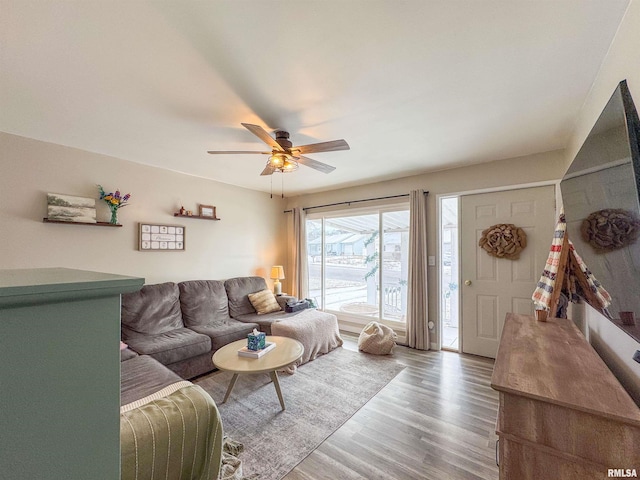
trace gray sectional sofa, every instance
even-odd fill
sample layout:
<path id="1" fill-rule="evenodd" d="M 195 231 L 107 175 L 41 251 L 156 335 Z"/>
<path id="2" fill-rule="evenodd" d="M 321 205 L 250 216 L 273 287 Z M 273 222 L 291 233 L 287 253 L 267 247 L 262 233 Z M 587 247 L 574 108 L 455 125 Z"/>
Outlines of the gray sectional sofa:
<path id="1" fill-rule="evenodd" d="M 148 355 L 163 364 L 183 378 L 188 379 L 213 370 L 212 355 L 219 348 L 234 341 L 244 338 L 255 328 L 270 335 L 272 323 L 294 316 L 284 311 L 287 300 L 294 298 L 285 296 L 276 297 L 283 311 L 262 315 L 258 315 L 248 299 L 248 294 L 268 288 L 262 277 L 237 277 L 225 281 L 207 280 L 186 281 L 177 284 L 170 282 L 145 286 L 137 292 L 122 295 L 121 324 L 122 340 L 130 347 L 122 352 L 122 359 L 137 355 Z"/>

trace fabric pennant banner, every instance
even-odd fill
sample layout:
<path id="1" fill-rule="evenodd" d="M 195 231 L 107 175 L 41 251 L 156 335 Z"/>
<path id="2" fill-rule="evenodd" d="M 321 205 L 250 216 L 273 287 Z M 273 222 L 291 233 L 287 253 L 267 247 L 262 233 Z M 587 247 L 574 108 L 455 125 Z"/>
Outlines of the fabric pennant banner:
<path id="1" fill-rule="evenodd" d="M 536 307 L 541 307 L 545 309 L 549 309 L 558 271 L 558 267 L 565 235 L 566 233 L 566 222 L 562 211 L 555 229 L 551 247 L 542 275 L 532 296 L 532 299 Z"/>
<path id="2" fill-rule="evenodd" d="M 542 275 L 532 296 L 532 300 L 537 308 L 551 309 L 551 301 L 556 284 L 559 269 L 559 265 L 566 232 L 566 219 L 562 211 L 556 226 L 550 252 L 545 265 Z M 573 275 L 578 274 L 583 276 L 591 293 L 598 301 L 601 305 L 601 309 L 605 309 L 611 304 L 611 298 L 609 294 L 602 286 L 589 269 L 576 251 L 572 242 L 569 239 L 567 243 L 570 250 L 568 257 L 568 264 L 575 262 L 581 273 L 573 272 Z M 575 291 L 568 292 L 570 300 L 576 298 Z M 557 288 L 562 288 L 562 285 L 558 285 Z M 573 281 L 569 284 L 576 285 Z M 560 268 L 566 268 L 565 264 Z"/>
<path id="3" fill-rule="evenodd" d="M 584 274 L 592 292 L 597 298 L 601 304 L 603 309 L 606 309 L 611 303 L 611 296 L 591 272 L 586 265 L 575 249 L 573 245 L 569 239 L 569 243 L 571 248 L 571 252 L 581 270 Z"/>

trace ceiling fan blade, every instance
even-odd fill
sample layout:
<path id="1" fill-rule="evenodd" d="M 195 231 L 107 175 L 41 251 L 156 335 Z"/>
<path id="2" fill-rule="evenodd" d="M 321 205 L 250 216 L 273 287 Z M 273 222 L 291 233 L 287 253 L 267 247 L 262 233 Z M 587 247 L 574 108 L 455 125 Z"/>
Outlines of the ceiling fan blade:
<path id="1" fill-rule="evenodd" d="M 270 135 L 260 126 L 244 123 L 240 123 L 270 147 L 275 150 L 284 151 L 283 147 Z"/>
<path id="2" fill-rule="evenodd" d="M 313 144 L 298 146 L 296 146 L 291 149 L 293 153 L 299 152 L 301 154 L 324 152 L 333 151 L 345 150 L 349 150 L 350 148 L 348 144 L 344 139 L 337 140 L 324 142 Z"/>
<path id="3" fill-rule="evenodd" d="M 266 154 L 271 155 L 272 152 L 268 152 L 248 151 L 207 151 L 207 153 L 212 154 Z"/>
<path id="4" fill-rule="evenodd" d="M 266 176 L 271 175 L 273 174 L 275 170 L 271 165 L 267 165 L 261 173 L 260 175 L 262 176 Z"/>
<path id="5" fill-rule="evenodd" d="M 330 173 L 336 169 L 336 167 L 320 162 L 304 156 L 294 157 L 297 162 L 306 166 L 327 174 Z"/>

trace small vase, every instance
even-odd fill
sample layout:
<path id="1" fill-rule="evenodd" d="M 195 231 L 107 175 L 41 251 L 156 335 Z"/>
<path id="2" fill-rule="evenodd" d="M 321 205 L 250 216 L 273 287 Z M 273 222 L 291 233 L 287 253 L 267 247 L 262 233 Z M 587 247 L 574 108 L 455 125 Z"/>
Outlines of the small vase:
<path id="1" fill-rule="evenodd" d="M 116 225 L 118 224 L 117 215 L 117 210 L 116 208 L 112 208 L 111 211 L 111 216 L 109 224 Z"/>

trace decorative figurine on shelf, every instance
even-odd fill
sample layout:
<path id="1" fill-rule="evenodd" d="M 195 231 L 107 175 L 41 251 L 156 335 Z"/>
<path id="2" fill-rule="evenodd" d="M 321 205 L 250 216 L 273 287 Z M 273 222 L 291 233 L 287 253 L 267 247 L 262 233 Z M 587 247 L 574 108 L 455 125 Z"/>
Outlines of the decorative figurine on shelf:
<path id="1" fill-rule="evenodd" d="M 183 205 L 182 207 L 181 205 L 180 211 L 179 209 L 179 213 L 180 215 L 184 215 L 186 214 L 186 210 Z"/>
<path id="2" fill-rule="evenodd" d="M 100 199 L 106 202 L 111 212 L 111 217 L 109 223 L 114 225 L 118 225 L 117 215 L 118 209 L 128 205 L 127 203 L 131 195 L 129 193 L 123 196 L 122 197 L 119 190 L 107 194 L 101 185 L 98 185 L 100 195 Z"/>
<path id="3" fill-rule="evenodd" d="M 194 213 L 190 210 L 189 210 L 186 212 L 187 216 L 192 216 L 193 214 Z"/>

